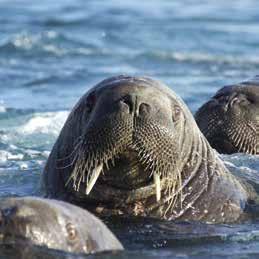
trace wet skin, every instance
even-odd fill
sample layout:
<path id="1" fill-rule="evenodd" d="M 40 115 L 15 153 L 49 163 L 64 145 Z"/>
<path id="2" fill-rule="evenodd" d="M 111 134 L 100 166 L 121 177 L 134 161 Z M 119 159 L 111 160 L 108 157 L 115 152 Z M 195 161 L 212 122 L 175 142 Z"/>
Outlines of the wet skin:
<path id="1" fill-rule="evenodd" d="M 256 77 L 248 81 L 233 85 L 226 86 L 220 89 L 210 100 L 200 107 L 195 116 L 196 121 L 199 127 L 209 142 L 212 147 L 216 149 L 220 153 L 224 153 L 229 154 L 241 152 L 251 154 L 259 154 L 259 77 Z"/>
<path id="2" fill-rule="evenodd" d="M 123 248 L 121 244 L 106 226 L 97 218 L 85 210 L 71 204 L 60 201 L 33 197 L 27 197 L 23 198 L 2 198 L 0 201 L 0 238 L 1 244 L 22 244 L 27 247 L 31 245 L 43 246 L 48 248 L 75 253 L 92 253 L 113 250 L 122 250 Z"/>
<path id="3" fill-rule="evenodd" d="M 255 192 L 242 183 L 227 170 L 215 151 L 210 146 L 197 126 L 191 113 L 184 103 L 171 89 L 159 82 L 148 78 L 137 77 L 118 76 L 103 81 L 94 87 L 82 97 L 72 110 L 55 144 L 45 167 L 43 180 L 47 196 L 65 200 L 80 205 L 97 213 L 135 215 L 146 216 L 171 220 L 195 220 L 209 222 L 231 222 L 241 220 L 248 216 L 244 211 L 249 201 L 256 197 Z"/>

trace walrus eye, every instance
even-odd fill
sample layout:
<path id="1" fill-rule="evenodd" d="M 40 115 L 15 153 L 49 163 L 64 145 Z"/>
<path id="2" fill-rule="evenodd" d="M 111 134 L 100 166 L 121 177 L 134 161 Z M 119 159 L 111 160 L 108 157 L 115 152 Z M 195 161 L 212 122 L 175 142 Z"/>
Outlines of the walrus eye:
<path id="1" fill-rule="evenodd" d="M 67 233 L 68 235 L 68 239 L 71 241 L 75 240 L 75 239 L 77 236 L 77 231 L 74 226 L 70 223 L 69 222 L 66 226 Z"/>
<path id="2" fill-rule="evenodd" d="M 173 117 L 172 115 L 173 122 L 175 122 L 179 120 L 181 114 L 181 110 L 180 106 L 176 105 L 173 107 Z"/>

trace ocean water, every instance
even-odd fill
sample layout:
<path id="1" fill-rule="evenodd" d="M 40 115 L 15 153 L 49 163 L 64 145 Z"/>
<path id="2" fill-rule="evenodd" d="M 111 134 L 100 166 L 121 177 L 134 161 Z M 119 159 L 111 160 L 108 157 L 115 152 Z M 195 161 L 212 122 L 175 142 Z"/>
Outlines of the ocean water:
<path id="1" fill-rule="evenodd" d="M 63 124 L 76 101 L 91 87 L 105 78 L 119 74 L 142 75 L 153 77 L 164 82 L 183 98 L 193 112 L 223 85 L 242 81 L 259 73 L 259 17 L 257 0 L 183 0 L 179 1 L 161 0 L 140 1 L 96 0 L 89 1 L 83 0 L 47 0 L 43 1 L 27 0 L 0 0 L 0 165 L 0 197 L 11 196 L 39 195 L 39 179 L 46 160 Z M 97 255 L 93 258 L 164 258 L 247 258 L 259 256 L 259 222 L 227 225 L 177 224 L 170 222 L 143 220 L 135 220 L 131 222 L 117 221 L 109 224 L 126 248 L 125 253 Z M 255 156 L 236 154 L 222 157 L 230 169 L 253 182 L 256 187 L 259 183 L 259 159 Z"/>

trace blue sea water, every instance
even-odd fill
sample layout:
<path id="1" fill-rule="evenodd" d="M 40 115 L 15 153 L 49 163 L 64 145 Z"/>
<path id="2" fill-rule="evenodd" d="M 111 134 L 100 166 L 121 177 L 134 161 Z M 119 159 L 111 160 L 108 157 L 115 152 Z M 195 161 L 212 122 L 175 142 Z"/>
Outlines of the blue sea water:
<path id="1" fill-rule="evenodd" d="M 161 0 L 138 1 L 98 0 L 61 0 L 47 0 L 43 1 L 27 0 L 0 0 L 0 165 L 0 196 L 39 195 L 39 179 L 45 162 L 62 126 L 75 102 L 91 87 L 106 77 L 123 74 L 151 76 L 164 82 L 183 98 L 193 113 L 218 89 L 224 85 L 239 82 L 259 73 L 259 2 L 255 0 L 183 0 L 179 1 Z M 259 256 L 259 221 L 238 225 L 222 225 L 216 226 L 199 224 L 185 225 L 153 221 L 137 221 L 130 223 L 115 222 L 112 227 L 126 248 L 126 252 L 118 255 L 111 254 L 95 256 L 95 258 L 193 258 L 247 258 Z M 259 161 L 257 157 L 237 154 L 223 157 L 230 169 L 253 181 L 257 187 L 258 181 Z"/>

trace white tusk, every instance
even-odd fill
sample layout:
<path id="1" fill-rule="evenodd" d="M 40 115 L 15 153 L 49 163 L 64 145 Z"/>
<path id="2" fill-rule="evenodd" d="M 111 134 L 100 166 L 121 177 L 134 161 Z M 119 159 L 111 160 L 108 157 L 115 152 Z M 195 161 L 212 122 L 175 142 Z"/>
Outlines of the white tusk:
<path id="1" fill-rule="evenodd" d="M 94 169 L 91 175 L 91 177 L 87 185 L 86 190 L 86 195 L 90 195 L 89 194 L 94 186 L 103 168 L 103 163 L 100 164 L 100 165 L 95 168 Z"/>
<path id="2" fill-rule="evenodd" d="M 156 198 L 157 202 L 160 201 L 161 197 L 161 186 L 160 179 L 160 175 L 156 173 L 154 173 L 153 176 L 153 180 L 155 185 L 156 193 Z"/>

